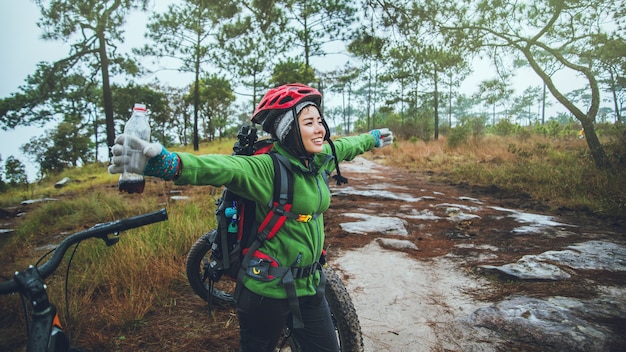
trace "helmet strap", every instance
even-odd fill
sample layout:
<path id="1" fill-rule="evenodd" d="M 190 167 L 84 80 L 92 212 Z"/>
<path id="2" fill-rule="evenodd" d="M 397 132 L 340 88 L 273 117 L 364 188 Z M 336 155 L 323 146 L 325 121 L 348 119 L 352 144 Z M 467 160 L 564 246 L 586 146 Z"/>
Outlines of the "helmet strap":
<path id="1" fill-rule="evenodd" d="M 334 159 L 336 169 L 336 173 L 337 174 L 332 177 L 336 180 L 338 186 L 348 183 L 348 179 L 342 176 L 340 170 L 339 165 L 339 161 L 337 157 L 336 150 L 334 144 L 330 138 L 331 137 L 326 137 L 328 138 L 325 138 L 328 142 L 331 148 Z"/>

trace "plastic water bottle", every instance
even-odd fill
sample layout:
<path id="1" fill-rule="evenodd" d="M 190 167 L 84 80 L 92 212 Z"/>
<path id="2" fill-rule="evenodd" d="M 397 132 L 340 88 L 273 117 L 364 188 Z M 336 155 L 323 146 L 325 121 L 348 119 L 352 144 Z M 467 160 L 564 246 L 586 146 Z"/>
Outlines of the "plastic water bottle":
<path id="1" fill-rule="evenodd" d="M 132 115 L 125 125 L 124 130 L 124 135 L 131 135 L 139 138 L 149 143 L 151 130 L 146 115 L 146 105 L 137 103 L 134 106 Z M 127 172 L 126 165 L 119 179 L 118 186 L 119 192 L 125 192 L 129 194 L 136 193 L 143 193 L 145 186 L 145 181 L 143 175 Z M 141 156 L 139 151 L 133 151 L 130 155 L 130 163 L 134 168 L 138 167 Z M 129 151 L 128 140 L 126 140 L 124 146 L 125 150 Z"/>

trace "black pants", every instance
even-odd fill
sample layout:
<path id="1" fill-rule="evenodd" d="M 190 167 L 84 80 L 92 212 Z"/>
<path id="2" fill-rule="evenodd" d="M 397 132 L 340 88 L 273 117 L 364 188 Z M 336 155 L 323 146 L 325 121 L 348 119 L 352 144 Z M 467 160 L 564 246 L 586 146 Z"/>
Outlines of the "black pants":
<path id="1" fill-rule="evenodd" d="M 291 312 L 287 299 L 273 299 L 260 296 L 243 287 L 241 293 L 237 308 L 240 327 L 240 352 L 273 352 L 280 337 L 282 331 L 285 326 L 291 327 Z M 305 352 L 339 352 L 337 339 L 328 304 L 324 296 L 319 304 L 313 304 L 313 297 L 304 297 L 299 299 L 300 308 L 305 328 L 292 330 L 293 336 Z"/>

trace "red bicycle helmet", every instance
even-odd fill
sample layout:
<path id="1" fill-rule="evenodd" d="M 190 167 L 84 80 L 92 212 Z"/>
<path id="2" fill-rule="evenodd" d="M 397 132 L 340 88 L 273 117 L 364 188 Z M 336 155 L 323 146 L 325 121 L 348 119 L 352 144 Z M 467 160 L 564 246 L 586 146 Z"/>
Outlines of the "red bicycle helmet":
<path id="1" fill-rule="evenodd" d="M 269 90 L 262 99 L 252 115 L 251 122 L 262 125 L 263 130 L 275 136 L 274 125 L 276 118 L 285 114 L 286 110 L 293 109 L 293 116 L 297 116 L 296 105 L 302 102 L 310 101 L 314 103 L 320 108 L 323 95 L 316 89 L 300 83 L 293 84 L 286 84 Z M 330 130 L 324 119 L 322 122 L 326 131 L 324 139 L 329 142 L 333 155 L 337 174 L 332 177 L 337 181 L 337 186 L 349 182 L 346 178 L 341 175 L 339 168 L 339 161 L 336 154 L 335 146 L 330 137 Z M 291 153 L 298 157 L 303 158 L 311 157 L 304 149 L 301 139 L 299 128 L 296 122 L 295 127 L 297 135 L 297 142 L 291 146 Z M 308 163 L 310 168 L 313 163 Z"/>
<path id="2" fill-rule="evenodd" d="M 294 106 L 303 101 L 313 101 L 317 106 L 321 106 L 322 95 L 318 90 L 300 83 L 293 84 L 286 84 L 269 90 L 263 97 L 252 115 L 251 122 L 262 125 L 264 130 L 269 133 L 274 133 L 272 131 L 275 118 Z"/>

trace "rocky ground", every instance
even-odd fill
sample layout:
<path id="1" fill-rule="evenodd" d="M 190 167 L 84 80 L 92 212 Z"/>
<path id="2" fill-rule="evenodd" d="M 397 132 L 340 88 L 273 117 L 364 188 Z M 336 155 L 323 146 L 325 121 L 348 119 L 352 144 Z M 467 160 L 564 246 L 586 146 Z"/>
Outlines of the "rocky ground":
<path id="1" fill-rule="evenodd" d="M 350 180 L 348 186 L 335 187 L 332 208 L 326 218 L 328 243 L 334 250 L 334 267 L 342 272 L 360 317 L 367 351 L 618 351 L 626 349 L 626 258 L 625 232 L 617 226 L 582 217 L 559 216 L 542 213 L 540 204 L 532 204 L 527 198 L 504 195 L 495 188 L 473 189 L 443 185 L 427 181 L 429 177 L 387 167 L 360 158 L 343 166 L 342 171 Z"/>

